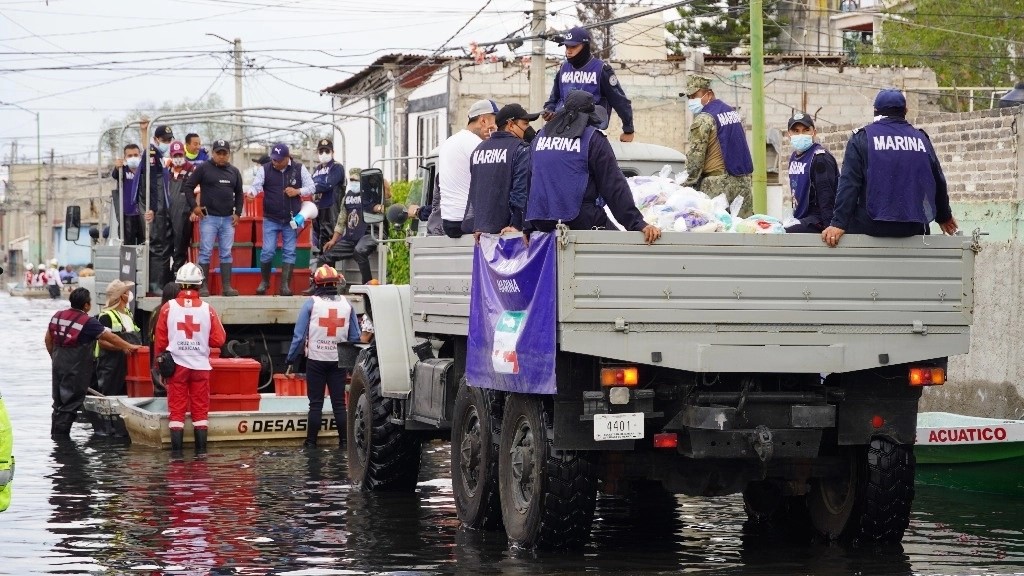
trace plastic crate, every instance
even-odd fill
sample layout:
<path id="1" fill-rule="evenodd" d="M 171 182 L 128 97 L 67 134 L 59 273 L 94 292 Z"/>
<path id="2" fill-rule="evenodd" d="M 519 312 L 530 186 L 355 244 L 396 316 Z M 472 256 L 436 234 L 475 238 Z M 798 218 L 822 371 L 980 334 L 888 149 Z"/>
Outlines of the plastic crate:
<path id="1" fill-rule="evenodd" d="M 210 412 L 236 411 L 255 411 L 259 410 L 261 398 L 261 394 L 211 394 L 210 399 Z"/>
<path id="2" fill-rule="evenodd" d="M 309 268 L 311 260 L 311 248 L 296 247 L 296 256 L 294 266 L 298 268 Z M 274 257 L 271 262 L 273 268 L 280 268 L 283 263 L 283 257 L 282 248 L 277 248 L 275 252 Z M 263 249 L 262 247 L 256 246 L 253 258 L 253 266 L 259 267 Z"/>
<path id="3" fill-rule="evenodd" d="M 133 353 L 127 355 L 127 377 L 132 377 L 142 379 L 151 380 L 150 348 L 144 346 Z"/>
<path id="4" fill-rule="evenodd" d="M 247 296 L 256 295 L 256 290 L 261 280 L 260 270 L 257 268 L 232 268 L 232 287 L 238 291 L 240 295 Z"/>
<path id="5" fill-rule="evenodd" d="M 311 241 L 311 234 L 313 226 L 308 222 L 302 229 L 298 231 L 297 240 L 297 248 L 309 248 L 312 246 Z M 263 245 L 263 219 L 261 218 L 255 221 L 255 226 L 254 241 L 256 246 L 259 247 Z M 282 241 L 278 237 L 277 246 L 282 247 Z"/>
<path id="6" fill-rule="evenodd" d="M 304 375 L 296 374 L 273 374 L 275 394 L 279 396 L 307 396 L 306 380 Z"/>
<path id="7" fill-rule="evenodd" d="M 258 361 L 248 358 L 210 358 L 212 370 L 210 380 L 210 389 L 211 395 L 247 395 L 258 394 L 259 377 L 261 366 Z"/>
<path id="8" fill-rule="evenodd" d="M 262 218 L 263 214 L 263 205 L 262 198 L 258 196 L 255 198 L 246 195 L 244 199 L 243 210 L 243 216 L 257 218 Z"/>
<path id="9" fill-rule="evenodd" d="M 254 266 L 254 244 L 250 242 L 242 243 L 235 242 L 232 247 L 232 268 L 250 268 Z M 219 248 L 215 246 L 211 254 L 210 261 L 211 272 L 219 267 L 220 263 L 219 256 Z M 190 261 L 197 264 L 199 263 L 199 242 L 193 242 L 190 252 Z"/>
<path id="10" fill-rule="evenodd" d="M 127 388 L 127 395 L 130 397 L 154 397 L 154 386 L 151 378 L 148 374 L 145 378 L 139 377 L 134 377 L 130 376 L 126 378 Z"/>
<path id="11" fill-rule="evenodd" d="M 235 227 L 234 243 L 253 243 L 256 237 L 256 221 L 262 221 L 262 217 L 258 217 L 243 215 Z M 194 246 L 198 246 L 198 242 L 201 236 L 200 227 L 200 221 L 193 222 L 192 238 L 195 243 Z"/>

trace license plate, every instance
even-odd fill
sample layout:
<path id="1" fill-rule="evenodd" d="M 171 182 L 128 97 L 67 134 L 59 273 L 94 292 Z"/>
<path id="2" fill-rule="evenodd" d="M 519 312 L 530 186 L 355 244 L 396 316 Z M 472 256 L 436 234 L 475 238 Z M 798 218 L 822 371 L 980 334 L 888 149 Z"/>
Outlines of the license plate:
<path id="1" fill-rule="evenodd" d="M 599 441 L 634 439 L 642 439 L 644 435 L 644 418 L 643 413 L 620 413 L 616 414 L 594 414 L 594 440 Z"/>

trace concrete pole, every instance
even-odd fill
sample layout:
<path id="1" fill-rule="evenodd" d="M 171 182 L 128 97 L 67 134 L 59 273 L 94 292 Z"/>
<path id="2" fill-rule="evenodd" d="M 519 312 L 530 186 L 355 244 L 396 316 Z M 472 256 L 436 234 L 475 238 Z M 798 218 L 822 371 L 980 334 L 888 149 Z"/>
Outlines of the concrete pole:
<path id="1" fill-rule="evenodd" d="M 546 31 L 546 0 L 533 0 L 533 16 L 531 34 L 534 38 L 532 44 L 530 70 L 530 87 L 529 112 L 534 113 L 540 111 L 543 107 L 546 98 L 545 89 L 545 67 L 546 63 L 545 46 L 546 39 L 538 37 Z"/>
<path id="2" fill-rule="evenodd" d="M 753 162 L 752 189 L 753 210 L 755 214 L 767 214 L 766 142 L 766 133 L 764 103 L 763 29 L 763 9 L 762 0 L 752 0 L 750 4 L 751 52 L 752 114 L 752 158 Z"/>
<path id="3" fill-rule="evenodd" d="M 241 38 L 235 38 L 233 42 L 234 49 L 233 53 L 234 57 L 235 73 L 235 102 L 234 106 L 237 110 L 243 108 L 243 87 Z M 243 123 L 243 118 L 241 114 L 236 114 L 234 121 L 239 124 L 235 127 L 232 148 L 237 156 L 241 151 L 241 144 L 244 132 Z M 233 164 L 238 165 L 238 158 L 232 158 Z"/>
<path id="4" fill-rule="evenodd" d="M 41 171 L 42 169 L 41 156 L 40 118 L 38 112 L 32 112 L 35 113 L 37 133 L 37 173 L 36 177 L 37 199 L 37 206 L 36 210 L 37 218 L 37 258 L 38 262 L 43 262 L 43 206 L 41 188 Z"/>

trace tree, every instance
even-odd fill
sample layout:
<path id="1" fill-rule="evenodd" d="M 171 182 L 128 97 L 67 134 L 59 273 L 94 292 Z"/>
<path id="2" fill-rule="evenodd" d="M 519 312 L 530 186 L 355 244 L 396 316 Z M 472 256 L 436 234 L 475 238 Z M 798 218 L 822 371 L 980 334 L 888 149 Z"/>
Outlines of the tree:
<path id="1" fill-rule="evenodd" d="M 991 0 L 984 2 L 963 2 L 959 0 L 916 0 L 913 11 L 902 13 L 896 12 L 897 6 L 885 12 L 881 32 L 875 36 L 874 51 L 866 51 L 860 55 L 859 63 L 872 65 L 929 67 L 934 70 L 939 86 L 954 87 L 961 86 L 1012 86 L 1024 77 L 1024 27 L 1020 26 L 1020 0 Z M 966 109 L 966 95 L 943 98 L 943 106 L 951 110 Z M 975 108 L 988 106 L 990 95 L 986 94 L 975 102 Z"/>
<path id="2" fill-rule="evenodd" d="M 611 0 L 594 0 L 588 1 L 584 0 L 577 3 L 577 16 L 582 25 L 587 25 L 607 21 L 616 17 L 616 5 L 627 3 L 625 1 Z M 589 29 L 592 37 L 591 44 L 591 51 L 592 55 L 603 60 L 608 60 L 611 56 L 613 41 L 612 26 L 599 26 Z"/>
<path id="3" fill-rule="evenodd" d="M 180 103 L 165 102 L 159 105 L 148 103 L 140 103 L 119 118 L 106 118 L 103 123 L 105 132 L 104 145 L 113 157 L 119 157 L 122 151 L 121 134 L 120 128 L 127 124 L 138 120 L 144 117 L 155 118 L 159 115 L 175 112 L 196 111 L 219 109 L 226 107 L 218 94 L 211 93 L 204 99 L 197 101 L 188 100 Z M 234 127 L 229 125 L 206 121 L 170 121 L 166 123 L 171 126 L 177 140 L 184 141 L 186 134 L 193 132 L 199 134 L 205 143 L 220 138 L 229 139 Z M 124 144 L 135 143 L 145 148 L 149 141 L 141 142 L 143 138 L 136 125 L 126 130 Z M 150 126 L 150 139 L 152 131 L 155 126 Z"/>
<path id="4" fill-rule="evenodd" d="M 680 18 L 667 24 L 666 28 L 675 40 L 668 43 L 671 50 L 680 55 L 685 49 L 699 49 L 715 54 L 727 54 L 741 45 L 750 46 L 750 14 L 748 1 L 732 0 L 697 0 L 689 4 L 676 8 Z M 782 0 L 764 0 L 763 5 L 764 20 L 763 33 L 765 53 L 777 50 L 776 41 L 782 33 L 786 23 L 779 13 L 779 7 Z"/>

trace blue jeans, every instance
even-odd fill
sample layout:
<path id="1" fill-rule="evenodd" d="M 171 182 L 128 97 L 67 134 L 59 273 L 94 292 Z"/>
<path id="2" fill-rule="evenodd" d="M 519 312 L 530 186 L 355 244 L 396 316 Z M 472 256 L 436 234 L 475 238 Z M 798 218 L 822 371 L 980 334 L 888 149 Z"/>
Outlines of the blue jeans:
<path id="1" fill-rule="evenodd" d="M 199 264 L 204 265 L 209 264 L 215 240 L 218 246 L 220 262 L 228 264 L 232 262 L 232 249 L 235 231 L 231 216 L 213 216 L 207 215 L 200 220 L 200 247 Z"/>
<path id="2" fill-rule="evenodd" d="M 292 229 L 289 223 L 279 223 L 270 219 L 264 218 L 263 223 L 263 247 L 260 259 L 261 264 L 269 263 L 273 260 L 276 250 L 278 235 L 281 235 L 283 248 L 282 253 L 284 264 L 294 264 L 296 259 L 296 249 L 297 237 L 296 230 Z"/>

